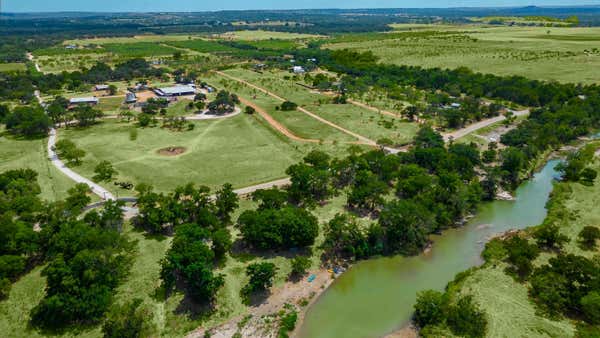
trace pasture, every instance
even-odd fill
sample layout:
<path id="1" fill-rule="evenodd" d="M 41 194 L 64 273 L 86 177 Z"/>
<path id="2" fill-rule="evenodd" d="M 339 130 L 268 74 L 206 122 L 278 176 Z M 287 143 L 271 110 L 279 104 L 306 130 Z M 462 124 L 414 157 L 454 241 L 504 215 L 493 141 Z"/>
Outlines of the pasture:
<path id="1" fill-rule="evenodd" d="M 270 39 L 287 40 L 308 39 L 325 37 L 321 35 L 307 34 L 284 32 L 273 31 L 257 30 L 246 30 L 240 31 L 229 32 L 221 34 L 216 34 L 212 37 L 227 39 L 240 40 L 268 40 Z"/>
<path id="2" fill-rule="evenodd" d="M 75 170 L 86 177 L 92 177 L 94 168 L 100 161 L 106 160 L 112 163 L 119 173 L 118 180 L 131 182 L 135 184 L 150 183 L 160 191 L 166 191 L 190 181 L 200 185 L 205 185 L 214 188 L 228 182 L 239 188 L 284 177 L 286 168 L 297 161 L 309 150 L 311 146 L 290 141 L 264 125 L 258 117 L 241 114 L 234 117 L 217 120 L 194 121 L 195 130 L 177 132 L 157 127 L 153 128 L 137 129 L 138 133 L 136 140 L 130 140 L 130 131 L 136 126 L 127 123 L 107 120 L 95 126 L 85 129 L 59 130 L 59 138 L 70 139 L 87 152 L 82 165 Z M 168 147 L 183 147 L 187 150 L 179 156 L 163 156 L 157 151 Z M 118 189 L 110 183 L 105 186 L 121 196 L 134 194 L 132 192 Z"/>
<path id="3" fill-rule="evenodd" d="M 144 35 L 138 35 L 127 37 L 114 37 L 92 38 L 65 40 L 62 45 L 94 45 L 115 44 L 113 43 L 123 44 L 141 42 L 153 42 L 180 41 L 189 40 L 201 37 L 201 35 L 191 34 L 173 34 L 159 35 L 148 34 Z"/>
<path id="4" fill-rule="evenodd" d="M 323 48 L 338 49 L 348 48 L 359 51 L 372 51 L 384 63 L 447 68 L 467 67 L 475 71 L 503 75 L 519 75 L 535 79 L 577 83 L 596 83 L 600 73 L 600 28 L 550 27 L 520 27 L 469 25 L 454 26 L 442 25 L 397 25 L 398 31 L 391 33 L 372 33 L 343 36 L 331 40 Z"/>
<path id="5" fill-rule="evenodd" d="M 245 99 L 251 101 L 267 111 L 272 117 L 296 135 L 303 138 L 321 140 L 325 142 L 350 142 L 356 139 L 343 133 L 336 129 L 326 125 L 299 111 L 281 111 L 276 109 L 282 102 L 262 92 L 226 78 L 221 77 L 217 74 L 211 73 L 205 80 L 214 85 L 233 92 Z M 228 70 L 227 74 L 239 74 L 233 70 Z M 296 95 L 302 95 L 302 92 L 296 91 Z M 293 96 L 292 100 L 298 99 L 298 96 Z M 296 88 L 300 87 L 292 87 L 291 89 Z M 243 74 L 248 74 L 244 71 Z"/>
<path id="6" fill-rule="evenodd" d="M 151 57 L 171 55 L 178 51 L 177 49 L 160 44 L 151 42 L 137 42 L 135 43 L 112 43 L 103 45 L 103 49 L 111 53 L 116 54 L 122 57 L 130 58 L 147 57 Z"/>
<path id="7" fill-rule="evenodd" d="M 0 130 L 0 172 L 13 169 L 28 168 L 34 170 L 38 173 L 38 180 L 41 190 L 40 198 L 52 201 L 61 199 L 67 196 L 67 190 L 75 185 L 69 178 L 56 169 L 48 159 L 46 150 L 47 142 L 47 138 L 35 139 L 30 140 L 26 139 L 18 139 L 11 136 L 7 133 Z"/>
<path id="8" fill-rule="evenodd" d="M 26 65 L 23 63 L 0 63 L 0 72 L 18 71 L 22 71 L 26 70 Z"/>
<path id="9" fill-rule="evenodd" d="M 257 85 L 298 104 L 310 111 L 342 127 L 366 137 L 376 140 L 387 137 L 397 144 L 408 143 L 416 133 L 417 128 L 416 124 L 404 122 L 400 119 L 382 115 L 376 112 L 350 104 L 341 105 L 331 104 L 331 97 L 312 91 L 297 84 L 303 82 L 302 78 L 282 71 L 277 71 L 260 73 L 238 68 L 226 70 L 227 74 L 240 78 Z M 279 112 L 273 116 L 290 115 L 295 117 L 302 112 Z M 285 125 L 295 125 L 298 121 L 286 121 Z"/>

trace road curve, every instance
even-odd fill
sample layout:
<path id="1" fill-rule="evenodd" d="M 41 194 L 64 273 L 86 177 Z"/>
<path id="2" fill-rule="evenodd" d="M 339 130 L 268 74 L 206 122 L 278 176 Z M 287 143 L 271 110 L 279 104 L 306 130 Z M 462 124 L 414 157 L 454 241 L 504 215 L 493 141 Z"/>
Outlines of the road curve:
<path id="1" fill-rule="evenodd" d="M 47 149 L 49 158 L 53 165 L 59 170 L 74 181 L 78 183 L 83 183 L 88 185 L 93 193 L 98 196 L 104 201 L 109 200 L 116 200 L 113 194 L 106 189 L 86 178 L 78 174 L 66 166 L 60 159 L 54 148 L 56 143 L 57 137 L 57 132 L 55 128 L 51 128 L 49 135 Z"/>
<path id="2" fill-rule="evenodd" d="M 487 119 L 474 123 L 463 128 L 455 131 L 443 134 L 444 140 L 447 142 L 461 138 L 480 129 L 484 128 L 495 123 L 506 120 L 506 115 L 502 115 Z M 524 116 L 530 113 L 529 109 L 518 111 L 511 111 L 515 117 Z"/>

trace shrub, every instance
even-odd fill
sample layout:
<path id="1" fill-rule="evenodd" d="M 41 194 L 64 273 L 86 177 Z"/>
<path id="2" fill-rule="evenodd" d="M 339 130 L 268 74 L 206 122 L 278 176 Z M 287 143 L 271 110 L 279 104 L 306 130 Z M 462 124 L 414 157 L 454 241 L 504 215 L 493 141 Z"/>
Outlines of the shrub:
<path id="1" fill-rule="evenodd" d="M 285 111 L 291 111 L 296 110 L 298 106 L 296 103 L 290 101 L 286 101 L 282 103 L 280 107 L 280 110 Z"/>
<path id="2" fill-rule="evenodd" d="M 141 337 L 144 326 L 145 318 L 149 315 L 139 307 L 143 301 L 140 299 L 135 299 L 123 305 L 113 306 L 109 312 L 105 321 L 102 327 L 102 331 L 105 338 L 134 338 Z"/>
<path id="3" fill-rule="evenodd" d="M 448 312 L 448 317 L 447 322 L 453 333 L 460 336 L 475 337 L 484 337 L 487 330 L 487 320 L 485 314 L 473 301 L 472 296 L 465 296 L 458 301 L 456 305 L 451 307 Z"/>
<path id="4" fill-rule="evenodd" d="M 277 270 L 276 266 L 272 263 L 264 262 L 262 263 L 254 263 L 249 265 L 246 269 L 246 274 L 250 278 L 247 284 L 242 288 L 241 293 L 242 297 L 247 301 L 252 293 L 264 291 L 268 290 L 272 285 L 273 279 Z"/>
<path id="5" fill-rule="evenodd" d="M 297 256 L 292 259 L 291 263 L 292 271 L 291 269 L 291 274 L 297 276 L 301 276 L 305 274 L 310 267 L 311 266 L 311 262 L 309 258 L 304 256 Z"/>
<path id="6" fill-rule="evenodd" d="M 417 301 L 414 307 L 415 314 L 414 312 L 413 320 L 418 327 L 423 328 L 430 325 L 437 325 L 443 323 L 445 320 L 444 307 L 445 307 L 443 294 L 437 291 L 431 290 L 427 290 L 418 293 L 417 297 Z"/>
<path id="7" fill-rule="evenodd" d="M 589 293 L 581 299 L 580 303 L 581 303 L 582 310 L 587 322 L 591 324 L 600 324 L 600 293 L 594 291 Z"/>
<path id="8" fill-rule="evenodd" d="M 596 247 L 596 243 L 599 238 L 600 240 L 600 231 L 597 227 L 591 226 L 587 226 L 582 229 L 582 230 L 578 235 L 580 242 L 585 249 L 592 250 Z"/>

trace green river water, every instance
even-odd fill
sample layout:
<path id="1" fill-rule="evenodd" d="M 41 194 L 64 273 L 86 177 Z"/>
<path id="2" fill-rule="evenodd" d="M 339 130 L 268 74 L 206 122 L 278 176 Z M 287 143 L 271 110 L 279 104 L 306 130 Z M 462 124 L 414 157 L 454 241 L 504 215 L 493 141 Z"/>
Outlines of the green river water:
<path id="1" fill-rule="evenodd" d="M 299 334 L 300 338 L 356 338 L 379 337 L 403 327 L 409 323 L 417 292 L 426 289 L 442 290 L 457 273 L 482 263 L 480 255 L 486 240 L 491 235 L 514 229 L 520 229 L 541 223 L 546 215 L 545 205 L 552 189 L 552 180 L 559 175 L 553 170 L 559 160 L 552 160 L 530 180 L 524 183 L 515 193 L 516 201 L 495 201 L 482 205 L 476 216 L 463 227 L 444 231 L 442 235 L 431 237 L 434 243 L 430 252 L 414 257 L 400 257 L 380 258 L 359 262 L 338 278 L 319 298 L 308 311 Z"/>

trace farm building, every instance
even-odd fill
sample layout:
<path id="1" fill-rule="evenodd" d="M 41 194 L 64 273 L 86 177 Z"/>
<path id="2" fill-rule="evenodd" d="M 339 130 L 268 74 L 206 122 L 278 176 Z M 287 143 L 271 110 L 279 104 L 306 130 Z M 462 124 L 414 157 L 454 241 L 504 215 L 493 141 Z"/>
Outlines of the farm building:
<path id="1" fill-rule="evenodd" d="M 78 98 L 72 98 L 68 101 L 71 105 L 90 104 L 94 105 L 99 103 L 99 101 L 97 97 L 82 97 Z"/>
<path id="2" fill-rule="evenodd" d="M 137 102 L 137 98 L 136 94 L 132 92 L 127 92 L 129 93 L 126 93 L 125 103 L 131 104 L 129 103 L 135 103 Z"/>
<path id="3" fill-rule="evenodd" d="M 103 85 L 97 85 L 94 87 L 95 91 L 100 91 L 107 90 L 109 89 L 109 85 L 101 84 Z"/>
<path id="4" fill-rule="evenodd" d="M 194 95 L 196 91 L 197 90 L 193 87 L 188 85 L 183 86 L 183 85 L 179 86 L 175 86 L 171 87 L 159 88 L 154 89 L 154 92 L 159 96 L 164 97 L 168 97 L 188 95 Z"/>
<path id="5" fill-rule="evenodd" d="M 298 74 L 303 74 L 305 73 L 305 69 L 301 66 L 296 66 L 292 67 L 292 69 L 293 73 Z"/>

